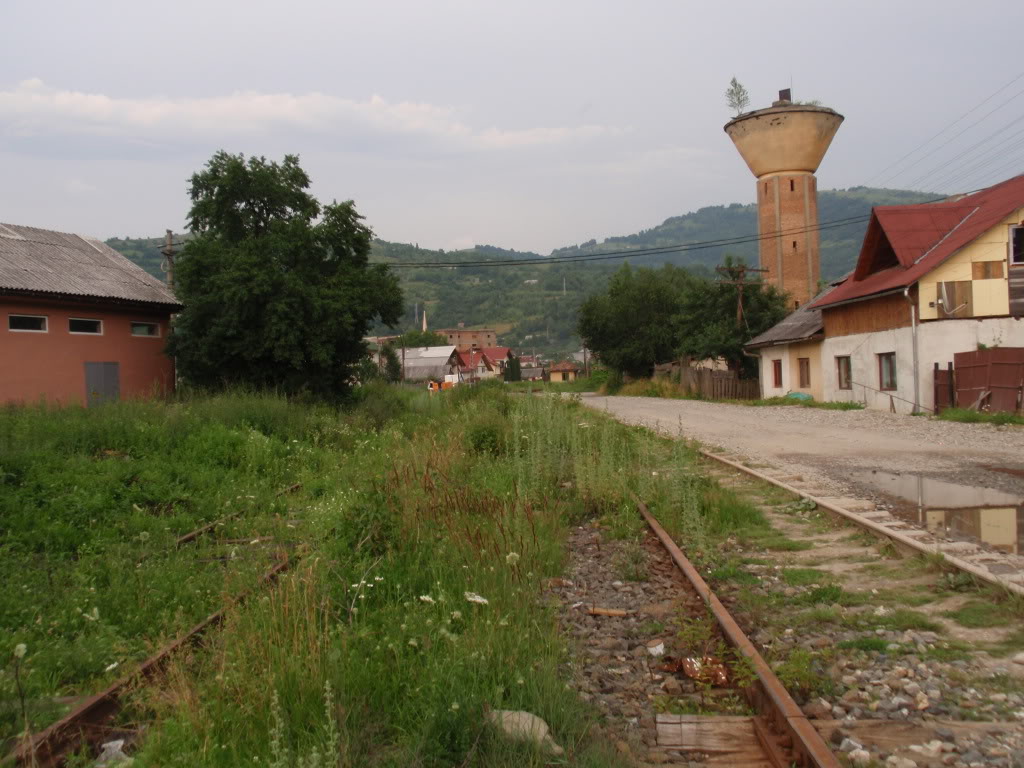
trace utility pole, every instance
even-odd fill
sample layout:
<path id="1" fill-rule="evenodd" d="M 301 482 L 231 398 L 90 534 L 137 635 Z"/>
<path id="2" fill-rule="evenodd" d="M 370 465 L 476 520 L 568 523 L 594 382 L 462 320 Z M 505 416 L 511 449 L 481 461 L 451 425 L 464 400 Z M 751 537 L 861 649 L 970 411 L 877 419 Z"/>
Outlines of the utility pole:
<path id="1" fill-rule="evenodd" d="M 168 287 L 173 291 L 174 281 L 174 257 L 176 253 L 173 246 L 173 235 L 172 230 L 168 229 L 166 233 L 165 245 L 161 252 L 164 256 L 166 260 L 166 270 Z"/>
<path id="2" fill-rule="evenodd" d="M 738 290 L 737 297 L 737 328 L 742 327 L 745 322 L 743 304 L 744 286 L 758 285 L 756 281 L 747 282 L 745 279 L 748 272 L 765 272 L 769 270 L 749 267 L 743 263 L 734 265 L 720 266 L 715 268 L 719 274 L 730 279 L 726 280 L 719 279 L 719 284 L 736 285 Z"/>

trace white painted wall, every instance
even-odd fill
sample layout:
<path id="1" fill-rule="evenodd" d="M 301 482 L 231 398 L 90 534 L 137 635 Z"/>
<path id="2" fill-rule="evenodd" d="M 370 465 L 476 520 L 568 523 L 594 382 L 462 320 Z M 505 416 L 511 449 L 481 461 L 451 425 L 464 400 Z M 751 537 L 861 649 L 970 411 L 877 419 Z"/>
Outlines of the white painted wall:
<path id="1" fill-rule="evenodd" d="M 791 391 L 791 364 L 788 344 L 764 348 L 760 352 L 760 372 L 761 393 L 763 398 L 768 398 L 785 395 Z M 782 360 L 782 387 L 774 387 L 773 360 Z"/>
<path id="2" fill-rule="evenodd" d="M 903 413 L 911 412 L 914 398 L 912 332 L 910 327 L 877 332 L 828 338 L 823 341 L 822 364 L 825 385 L 824 399 L 828 401 L 858 401 L 870 408 L 889 410 L 891 394 L 897 411 Z M 923 407 L 930 409 L 934 406 L 934 363 L 943 368 L 953 360 L 953 353 L 977 350 L 978 345 L 1016 347 L 1024 347 L 1024 320 L 1006 318 L 960 319 L 926 322 L 918 326 L 920 401 Z M 893 392 L 879 392 L 878 354 L 896 352 L 897 390 Z M 845 355 L 851 356 L 853 390 L 838 390 L 835 357 Z"/>

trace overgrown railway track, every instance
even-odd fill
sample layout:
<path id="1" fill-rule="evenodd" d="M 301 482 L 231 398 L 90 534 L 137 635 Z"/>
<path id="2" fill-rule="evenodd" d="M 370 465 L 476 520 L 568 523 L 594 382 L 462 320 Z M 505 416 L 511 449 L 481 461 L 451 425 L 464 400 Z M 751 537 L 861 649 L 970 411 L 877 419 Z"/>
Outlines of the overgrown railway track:
<path id="1" fill-rule="evenodd" d="M 828 746 L 722 602 L 701 576 L 699 572 L 652 514 L 644 503 L 638 499 L 637 504 L 643 518 L 692 588 L 708 608 L 726 642 L 749 663 L 754 673 L 754 680 L 741 691 L 750 706 L 757 714 L 749 721 L 766 761 L 776 768 L 840 768 L 840 764 Z M 700 739 L 707 739 L 708 728 L 684 728 L 685 720 L 671 715 L 659 716 L 658 727 L 660 746 L 700 749 Z M 726 718 L 719 720 L 726 741 L 743 718 Z M 714 716 L 702 720 L 704 725 L 715 729 Z M 685 744 L 686 733 L 696 738 L 695 743 Z M 696 726 L 698 721 L 692 719 L 689 724 Z M 679 736 L 672 739 L 673 731 Z"/>

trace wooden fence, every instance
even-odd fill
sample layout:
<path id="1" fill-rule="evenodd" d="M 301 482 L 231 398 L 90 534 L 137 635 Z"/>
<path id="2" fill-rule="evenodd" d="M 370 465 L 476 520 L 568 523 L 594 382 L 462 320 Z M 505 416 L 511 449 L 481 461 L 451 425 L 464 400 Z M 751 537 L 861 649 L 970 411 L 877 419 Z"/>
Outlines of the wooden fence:
<path id="1" fill-rule="evenodd" d="M 737 379 L 733 371 L 720 371 L 698 368 L 684 368 L 679 370 L 679 385 L 684 391 L 696 394 L 708 399 L 758 399 L 760 395 L 760 388 L 758 379 Z"/>

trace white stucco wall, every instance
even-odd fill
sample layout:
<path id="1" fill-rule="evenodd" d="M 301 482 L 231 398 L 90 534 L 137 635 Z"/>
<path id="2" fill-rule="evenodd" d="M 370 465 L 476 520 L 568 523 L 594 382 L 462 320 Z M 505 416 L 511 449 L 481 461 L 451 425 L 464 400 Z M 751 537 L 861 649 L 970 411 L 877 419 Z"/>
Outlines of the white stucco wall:
<path id="1" fill-rule="evenodd" d="M 761 392 L 762 398 L 768 398 L 785 395 L 791 391 L 791 364 L 789 352 L 789 345 L 778 345 L 760 350 L 760 373 Z M 781 387 L 774 387 L 773 360 L 782 360 L 782 372 Z"/>
<path id="2" fill-rule="evenodd" d="M 828 338 L 823 342 L 822 365 L 825 386 L 824 399 L 832 401 L 858 401 L 870 408 L 889 410 L 891 394 L 898 413 L 910 413 L 914 399 L 912 331 L 910 327 L 877 332 Z M 953 353 L 977 350 L 978 345 L 1016 347 L 1024 347 L 1024 321 L 1007 318 L 961 319 L 925 322 L 918 326 L 920 401 L 923 407 L 930 409 L 934 406 L 934 363 L 943 368 L 953 360 Z M 879 392 L 878 354 L 896 352 L 897 390 L 892 392 Z M 853 390 L 838 390 L 835 357 L 851 356 Z"/>

